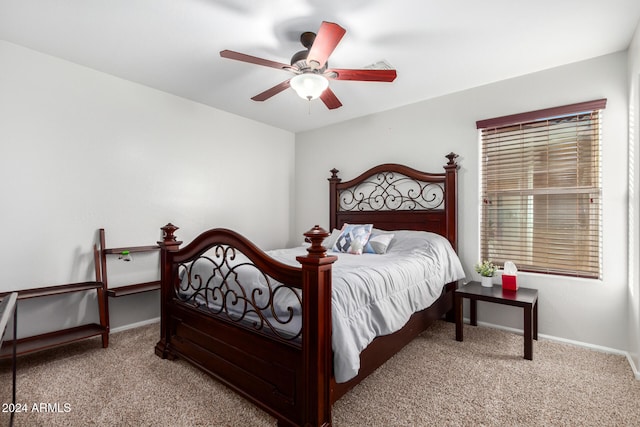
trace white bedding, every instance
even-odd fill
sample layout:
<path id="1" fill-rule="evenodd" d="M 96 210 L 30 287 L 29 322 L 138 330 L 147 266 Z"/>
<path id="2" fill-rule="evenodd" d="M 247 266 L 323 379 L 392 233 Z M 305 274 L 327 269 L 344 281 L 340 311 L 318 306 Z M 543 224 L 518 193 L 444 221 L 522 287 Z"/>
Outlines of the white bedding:
<path id="1" fill-rule="evenodd" d="M 357 375 L 360 367 L 359 353 L 377 336 L 390 334 L 402 328 L 413 313 L 428 307 L 439 297 L 445 284 L 454 281 L 463 279 L 465 275 L 459 259 L 446 239 L 434 233 L 411 231 L 392 231 L 395 236 L 385 255 L 369 254 L 356 255 L 331 252 L 339 258 L 333 265 L 332 286 L 332 346 L 334 353 L 334 374 L 337 382 L 345 382 Z M 269 256 L 295 266 L 295 256 L 305 252 L 303 248 L 270 251 Z"/>
<path id="2" fill-rule="evenodd" d="M 358 255 L 330 252 L 339 258 L 333 265 L 332 286 L 332 346 L 334 354 L 334 374 L 337 382 L 345 382 L 357 375 L 360 367 L 360 353 L 376 336 L 390 334 L 402 328 L 413 313 L 428 307 L 439 297 L 445 284 L 464 278 L 464 272 L 459 259 L 446 238 L 433 233 L 401 230 L 392 232 L 395 236 L 385 254 L 364 254 Z M 267 251 L 272 258 L 289 265 L 300 266 L 295 257 L 306 254 L 306 247 Z M 295 295 L 291 292 L 280 292 L 289 302 Z M 292 322 L 289 326 L 294 326 L 299 322 Z"/>

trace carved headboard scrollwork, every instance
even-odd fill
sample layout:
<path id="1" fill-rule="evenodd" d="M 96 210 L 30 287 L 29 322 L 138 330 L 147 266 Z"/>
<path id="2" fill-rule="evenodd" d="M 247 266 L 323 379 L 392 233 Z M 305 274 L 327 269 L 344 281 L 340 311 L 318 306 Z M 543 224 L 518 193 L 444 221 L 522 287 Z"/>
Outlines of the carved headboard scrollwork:
<path id="1" fill-rule="evenodd" d="M 457 172 L 456 153 L 451 153 L 446 156 L 449 161 L 444 167 L 445 173 L 434 173 L 422 172 L 406 166 L 397 164 L 383 164 L 372 168 L 352 180 L 344 182 L 339 178 L 337 169 L 331 169 L 330 186 L 330 229 L 339 228 L 345 223 L 372 223 L 377 228 L 388 230 L 396 230 L 401 229 L 431 231 L 445 236 L 456 249 L 457 243 Z"/>

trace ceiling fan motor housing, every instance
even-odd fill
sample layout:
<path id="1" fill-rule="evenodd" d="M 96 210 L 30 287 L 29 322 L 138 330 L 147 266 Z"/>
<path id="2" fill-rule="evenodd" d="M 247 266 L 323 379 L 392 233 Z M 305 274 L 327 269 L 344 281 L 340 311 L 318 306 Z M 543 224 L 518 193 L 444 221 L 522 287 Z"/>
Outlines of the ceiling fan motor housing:
<path id="1" fill-rule="evenodd" d="M 327 69 L 328 65 L 328 61 L 327 60 L 322 68 L 313 67 L 307 62 L 307 58 L 309 54 L 309 50 L 303 50 L 294 54 L 291 59 L 291 66 L 300 70 L 300 72 L 310 72 L 323 73 Z"/>
<path id="2" fill-rule="evenodd" d="M 310 50 L 316 38 L 316 33 L 307 31 L 301 34 L 300 39 L 301 44 L 307 49 L 296 52 L 292 57 L 290 62 L 292 66 L 298 68 L 302 72 L 311 72 L 322 73 L 328 68 L 328 61 L 325 62 L 324 66 L 320 69 L 314 64 L 309 64 L 307 60 Z"/>

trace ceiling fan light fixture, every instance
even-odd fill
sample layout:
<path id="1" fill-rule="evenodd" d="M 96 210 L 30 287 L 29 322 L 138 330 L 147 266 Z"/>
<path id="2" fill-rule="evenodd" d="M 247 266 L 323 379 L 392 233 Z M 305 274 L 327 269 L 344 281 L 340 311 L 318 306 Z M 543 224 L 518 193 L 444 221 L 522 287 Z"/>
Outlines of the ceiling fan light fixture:
<path id="1" fill-rule="evenodd" d="M 290 85 L 302 99 L 312 100 L 317 98 L 328 88 L 329 84 L 328 79 L 319 74 L 311 73 L 305 73 L 294 76 L 290 81 Z"/>
<path id="2" fill-rule="evenodd" d="M 343 105 L 330 88 L 328 79 L 346 81 L 393 82 L 397 75 L 395 70 L 384 60 L 362 69 L 334 69 L 328 67 L 328 59 L 346 32 L 339 24 L 323 21 L 317 33 L 305 32 L 301 35 L 300 40 L 305 49 L 294 54 L 291 59 L 290 65 L 229 50 L 220 51 L 221 57 L 291 72 L 296 75 L 250 98 L 255 101 L 262 102 L 284 91 L 289 88 L 293 88 L 302 99 L 311 100 L 319 98 L 330 111 Z"/>

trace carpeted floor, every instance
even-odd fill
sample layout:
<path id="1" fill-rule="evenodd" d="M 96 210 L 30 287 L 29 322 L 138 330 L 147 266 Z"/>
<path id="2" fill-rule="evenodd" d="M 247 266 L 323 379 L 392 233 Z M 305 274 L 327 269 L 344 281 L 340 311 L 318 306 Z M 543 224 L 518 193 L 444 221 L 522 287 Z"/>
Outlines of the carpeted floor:
<path id="1" fill-rule="evenodd" d="M 454 324 L 438 322 L 333 406 L 334 426 L 640 426 L 640 381 L 636 380 L 626 359 L 622 356 L 606 354 L 545 340 L 534 343 L 534 361 L 522 359 L 522 336 L 489 328 L 465 326 L 465 342 L 456 342 Z M 155 356 L 153 349 L 158 337 L 158 324 L 112 334 L 110 348 L 102 349 L 97 338 L 53 350 L 19 358 L 18 399 L 29 409 L 15 416 L 15 426 L 276 426 L 274 419 L 223 386 L 184 362 L 163 360 Z M 10 364 L 4 362 L 0 369 L 3 404 L 10 399 Z M 7 412 L 0 414 L 0 425 L 8 425 Z"/>

